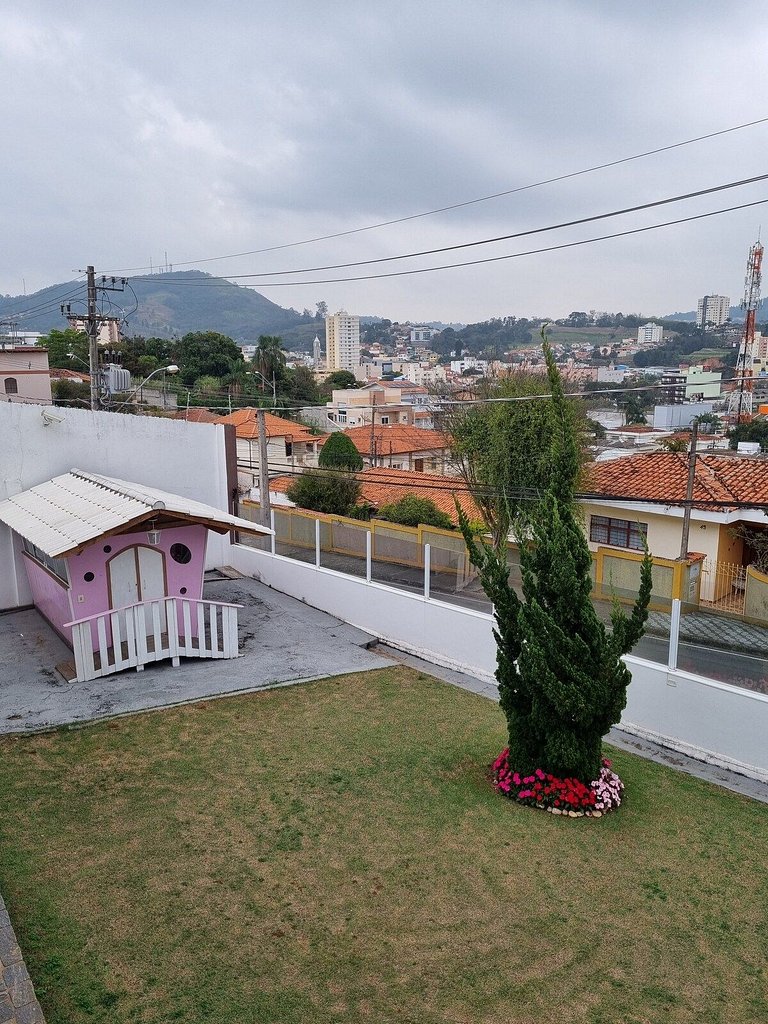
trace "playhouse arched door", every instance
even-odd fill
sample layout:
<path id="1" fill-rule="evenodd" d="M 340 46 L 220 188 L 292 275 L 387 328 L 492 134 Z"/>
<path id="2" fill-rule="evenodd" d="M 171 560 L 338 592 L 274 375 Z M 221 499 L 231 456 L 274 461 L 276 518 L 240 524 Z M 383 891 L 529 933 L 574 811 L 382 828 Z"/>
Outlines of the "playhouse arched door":
<path id="1" fill-rule="evenodd" d="M 143 545 L 137 545 L 125 549 L 108 561 L 108 568 L 110 607 L 114 609 L 162 598 L 167 595 L 165 560 L 163 552 L 156 548 Z M 146 628 L 151 631 L 152 627 L 152 613 L 149 607 L 145 609 Z M 162 627 L 165 631 L 165 610 L 163 604 L 160 608 Z"/>

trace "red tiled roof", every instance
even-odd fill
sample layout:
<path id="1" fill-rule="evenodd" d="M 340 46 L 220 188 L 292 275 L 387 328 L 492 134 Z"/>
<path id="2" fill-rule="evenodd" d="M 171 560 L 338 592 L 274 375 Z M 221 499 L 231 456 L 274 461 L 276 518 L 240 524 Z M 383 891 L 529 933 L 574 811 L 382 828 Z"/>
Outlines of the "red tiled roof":
<path id="1" fill-rule="evenodd" d="M 588 490 L 607 496 L 631 498 L 663 504 L 684 501 L 686 494 L 688 471 L 688 454 L 657 451 L 593 464 L 589 468 Z M 768 502 L 768 459 L 763 457 L 733 456 L 706 453 L 697 456 L 693 495 L 695 501 L 722 502 L 722 507 L 727 507 L 734 502 Z"/>
<path id="2" fill-rule="evenodd" d="M 279 437 L 284 437 L 292 442 L 316 442 L 318 437 L 310 432 L 305 426 L 265 411 L 265 425 L 268 438 Z M 259 433 L 256 408 L 247 408 L 239 410 L 220 418 L 217 422 L 235 424 L 237 437 L 248 439 L 258 438 Z"/>
<path id="3" fill-rule="evenodd" d="M 438 508 L 449 516 L 454 524 L 458 523 L 454 501 L 454 495 L 470 520 L 481 520 L 481 513 L 464 482 L 461 478 L 382 468 L 371 468 L 355 475 L 362 485 L 362 498 L 376 509 L 410 494 L 431 499 Z M 270 491 L 285 493 L 296 476 L 281 476 L 270 481 Z"/>
<path id="4" fill-rule="evenodd" d="M 86 372 L 77 371 L 66 368 L 50 368 L 49 374 L 52 380 L 70 380 L 75 382 L 90 383 L 90 375 Z"/>
<path id="5" fill-rule="evenodd" d="M 208 423 L 217 423 L 221 422 L 221 417 L 211 412 L 207 409 L 198 407 L 192 407 L 192 408 L 176 411 L 173 418 L 184 420 L 189 422 Z"/>
<path id="6" fill-rule="evenodd" d="M 449 441 L 446 435 L 440 432 L 407 425 L 381 425 L 377 424 L 374 429 L 376 451 L 378 455 L 393 455 L 432 450 L 442 450 L 449 448 Z M 371 456 L 371 426 L 361 426 L 347 429 L 343 432 L 350 438 L 361 455 Z"/>

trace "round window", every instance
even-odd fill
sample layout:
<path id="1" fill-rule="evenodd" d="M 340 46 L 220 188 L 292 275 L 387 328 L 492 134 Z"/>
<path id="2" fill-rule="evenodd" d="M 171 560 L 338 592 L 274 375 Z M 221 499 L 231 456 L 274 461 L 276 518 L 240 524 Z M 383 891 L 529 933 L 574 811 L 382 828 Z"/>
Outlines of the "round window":
<path id="1" fill-rule="evenodd" d="M 85 573 L 83 578 L 87 582 L 92 582 L 94 579 L 94 573 L 89 571 Z"/>
<path id="2" fill-rule="evenodd" d="M 112 546 L 110 545 L 105 545 L 103 549 L 104 553 L 110 553 L 112 550 Z"/>
<path id="3" fill-rule="evenodd" d="M 182 564 L 186 564 L 190 562 L 192 557 L 192 552 L 186 545 L 179 543 L 173 543 L 170 548 L 170 554 L 172 559 L 178 563 Z"/>
<path id="4" fill-rule="evenodd" d="M 185 595 L 187 592 L 187 587 L 181 587 L 180 590 L 180 594 Z"/>

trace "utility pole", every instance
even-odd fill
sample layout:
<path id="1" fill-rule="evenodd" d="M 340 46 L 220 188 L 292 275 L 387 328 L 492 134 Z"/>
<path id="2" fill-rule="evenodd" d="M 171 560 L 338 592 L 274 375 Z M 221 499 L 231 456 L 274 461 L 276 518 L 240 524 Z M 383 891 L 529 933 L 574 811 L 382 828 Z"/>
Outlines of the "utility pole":
<path id="1" fill-rule="evenodd" d="M 87 284 L 87 314 L 85 318 L 85 326 L 89 348 L 90 398 L 90 406 L 93 411 L 101 408 L 101 374 L 99 362 L 98 342 L 99 330 L 102 324 L 111 321 L 119 321 L 117 317 L 99 314 L 97 307 L 97 291 L 125 291 L 126 279 L 112 277 L 108 279 L 103 275 L 98 285 L 96 284 L 94 266 L 89 265 L 86 270 Z M 84 318 L 73 315 L 70 304 L 60 306 L 62 315 L 66 316 L 71 326 L 80 326 Z"/>
<path id="2" fill-rule="evenodd" d="M 263 408 L 256 408 L 259 437 L 259 473 L 260 517 L 261 525 L 271 529 L 271 512 L 269 488 L 269 476 L 265 412 Z"/>
<path id="3" fill-rule="evenodd" d="M 86 325 L 89 347 L 90 399 L 91 409 L 97 411 L 100 407 L 99 366 L 98 343 L 99 325 L 97 321 L 97 299 L 95 281 L 95 269 L 90 264 L 87 268 L 87 305 L 88 311 Z"/>
<path id="4" fill-rule="evenodd" d="M 698 429 L 698 420 L 694 419 L 692 426 L 691 444 L 689 454 L 687 487 L 686 488 L 686 502 L 682 527 L 681 546 L 679 558 L 683 560 L 687 559 L 690 527 L 691 509 L 694 491 L 696 460 L 696 452 Z"/>

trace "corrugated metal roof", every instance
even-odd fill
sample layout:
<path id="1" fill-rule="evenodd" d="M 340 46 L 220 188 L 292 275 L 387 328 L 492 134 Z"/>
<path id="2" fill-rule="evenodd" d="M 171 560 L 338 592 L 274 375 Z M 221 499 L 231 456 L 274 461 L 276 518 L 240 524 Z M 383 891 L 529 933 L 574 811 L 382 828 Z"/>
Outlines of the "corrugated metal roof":
<path id="1" fill-rule="evenodd" d="M 155 488 L 73 469 L 72 471 L 13 496 L 0 504 L 0 520 L 51 557 L 59 557 L 131 523 L 152 518 L 152 512 L 205 521 L 244 531 L 271 534 L 270 530 L 200 502 Z"/>

